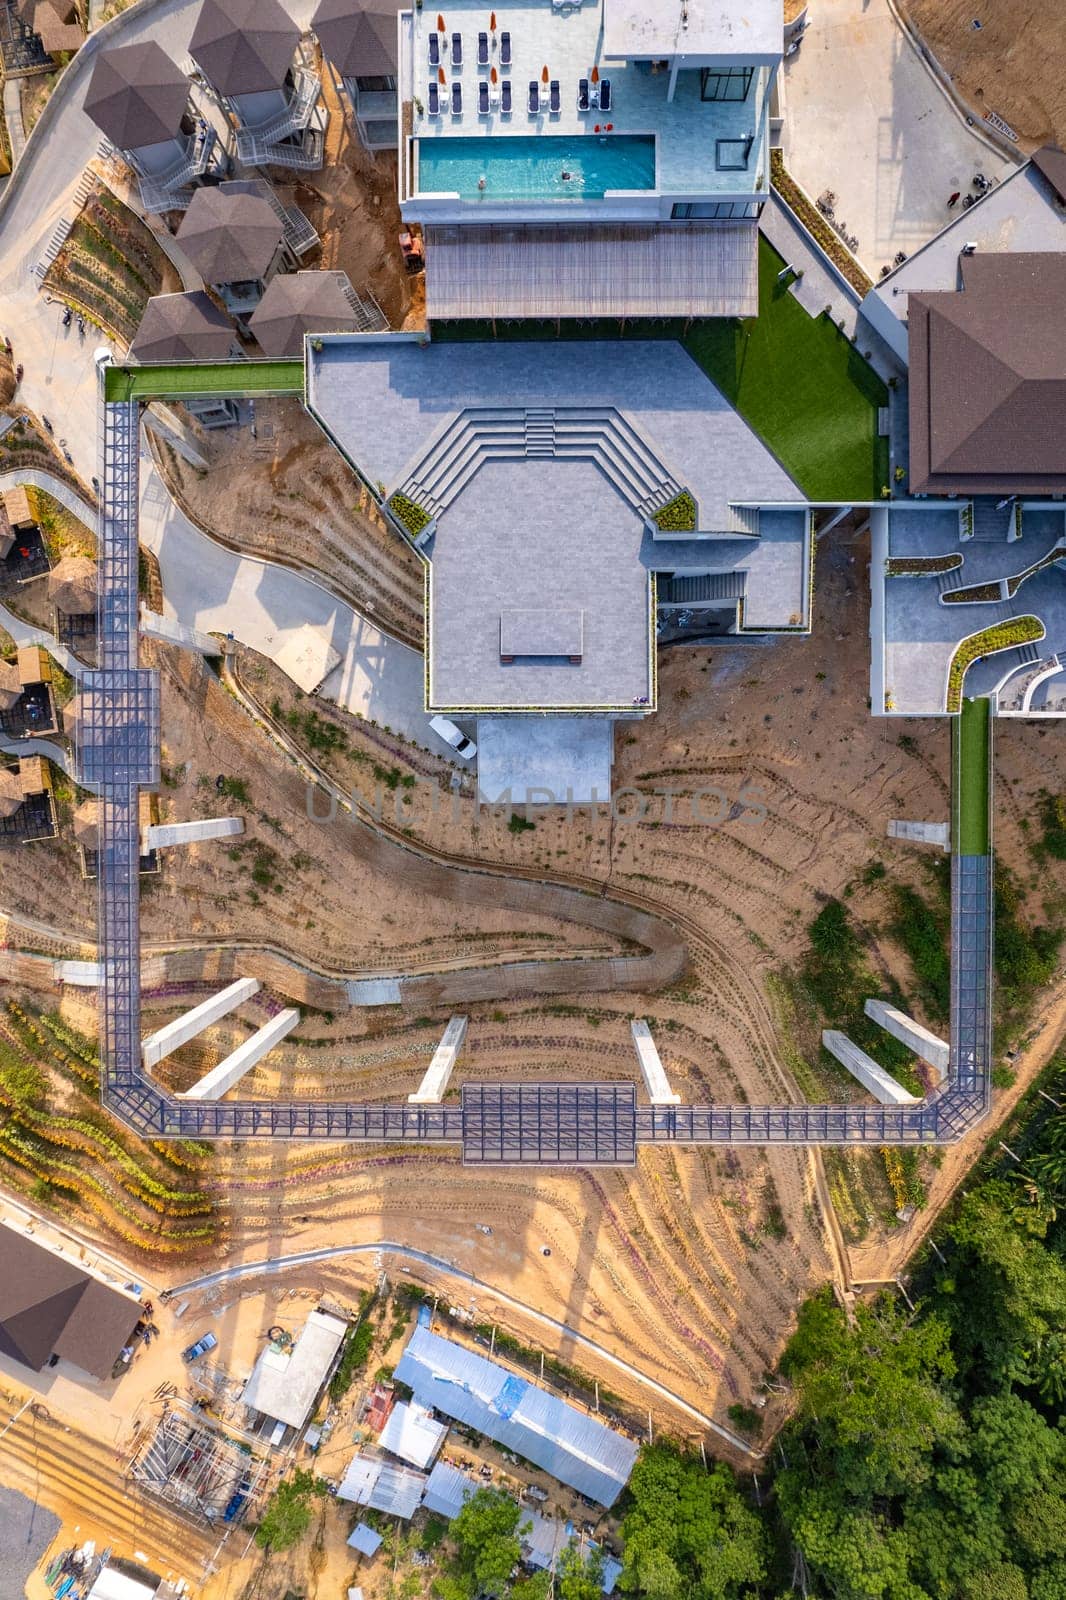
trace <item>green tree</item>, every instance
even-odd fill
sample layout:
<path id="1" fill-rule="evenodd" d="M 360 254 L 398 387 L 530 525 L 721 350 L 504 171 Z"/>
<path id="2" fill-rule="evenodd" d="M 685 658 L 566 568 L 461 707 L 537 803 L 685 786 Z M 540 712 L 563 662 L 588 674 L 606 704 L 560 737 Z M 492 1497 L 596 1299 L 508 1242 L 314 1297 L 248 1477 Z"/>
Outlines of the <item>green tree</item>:
<path id="1" fill-rule="evenodd" d="M 603 1559 L 598 1551 L 593 1551 L 587 1559 L 574 1544 L 570 1544 L 560 1554 L 556 1563 L 556 1590 L 561 1600 L 602 1600 Z"/>
<path id="2" fill-rule="evenodd" d="M 629 1506 L 621 1528 L 626 1552 L 622 1588 L 649 1596 L 649 1600 L 673 1600 L 682 1593 L 696 1595 L 701 1600 L 728 1600 L 756 1593 L 766 1571 L 767 1543 L 764 1529 L 745 1501 L 730 1470 L 719 1464 L 707 1471 L 698 1457 L 684 1454 L 669 1444 L 659 1444 L 643 1450 L 629 1481 Z"/>
<path id="3" fill-rule="evenodd" d="M 255 1534 L 256 1544 L 270 1553 L 277 1553 L 293 1547 L 306 1533 L 311 1521 L 311 1499 L 315 1481 L 311 1473 L 297 1470 L 291 1478 L 281 1483 L 270 1502 Z"/>
<path id="4" fill-rule="evenodd" d="M 455 1576 L 466 1595 L 500 1594 L 521 1554 L 519 1539 L 521 1512 L 517 1502 L 503 1491 L 483 1488 L 469 1498 L 451 1524 L 451 1534 L 457 1549 Z"/>

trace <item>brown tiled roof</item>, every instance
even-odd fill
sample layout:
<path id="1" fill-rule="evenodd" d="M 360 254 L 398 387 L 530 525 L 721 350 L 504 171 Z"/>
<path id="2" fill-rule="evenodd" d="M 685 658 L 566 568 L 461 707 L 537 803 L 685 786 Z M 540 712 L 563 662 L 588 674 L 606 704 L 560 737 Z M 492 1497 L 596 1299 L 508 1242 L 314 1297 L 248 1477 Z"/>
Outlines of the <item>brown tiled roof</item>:
<path id="1" fill-rule="evenodd" d="M 268 286 L 248 325 L 266 355 L 275 358 L 299 355 L 302 351 L 304 334 L 309 333 L 354 331 L 358 326 L 358 321 L 344 292 L 345 274 L 328 271 L 306 271 L 293 274 L 277 275 Z"/>
<path id="2" fill-rule="evenodd" d="M 280 88 L 290 67 L 301 32 L 276 0 L 203 0 L 190 43 L 190 53 L 213 86 L 226 96 L 255 93 Z"/>
<path id="3" fill-rule="evenodd" d="M 21 19 L 38 35 L 45 50 L 51 54 L 67 51 L 76 52 L 85 39 L 85 31 L 78 18 L 76 8 L 66 0 L 24 0 L 18 8 Z"/>
<path id="4" fill-rule="evenodd" d="M 1066 153 L 1057 146 L 1049 144 L 1036 151 L 1031 158 L 1033 166 L 1038 170 L 1051 187 L 1060 201 L 1066 203 Z"/>
<path id="5" fill-rule="evenodd" d="M 961 257 L 962 291 L 911 293 L 908 306 L 909 367 L 910 487 L 914 493 L 1048 493 L 1066 490 L 1066 328 L 1066 256 L 1049 252 Z"/>
<path id="6" fill-rule="evenodd" d="M 397 12 L 407 0 L 322 0 L 312 18 L 312 29 L 318 38 L 324 55 L 342 76 L 351 78 L 395 73 L 397 69 Z"/>
<path id="7" fill-rule="evenodd" d="M 177 242 L 206 282 L 210 285 L 262 278 L 268 268 L 283 237 L 282 223 L 267 200 L 260 195 L 232 191 L 228 184 L 197 189 L 177 231 Z"/>
<path id="8" fill-rule="evenodd" d="M 177 135 L 189 101 L 189 84 L 177 66 L 154 40 L 104 50 L 97 55 L 85 101 L 85 111 L 119 150 L 133 150 L 171 140 Z"/>
<path id="9" fill-rule="evenodd" d="M 5 1225 L 0 1225 L 0 1352 L 39 1372 L 54 1352 L 95 1377 L 108 1378 L 115 1362 L 140 1316 L 139 1305 L 89 1275 L 68 1260 Z"/>
<path id="10" fill-rule="evenodd" d="M 232 321 L 203 290 L 152 297 L 149 301 L 129 351 L 129 358 L 141 363 L 212 360 L 226 361 L 236 337 Z"/>

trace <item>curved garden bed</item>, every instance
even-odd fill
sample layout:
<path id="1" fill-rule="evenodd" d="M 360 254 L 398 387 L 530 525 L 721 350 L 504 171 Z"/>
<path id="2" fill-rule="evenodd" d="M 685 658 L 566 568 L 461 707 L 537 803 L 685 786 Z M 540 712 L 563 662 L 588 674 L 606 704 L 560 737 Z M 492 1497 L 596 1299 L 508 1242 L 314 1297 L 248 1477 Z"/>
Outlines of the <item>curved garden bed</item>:
<path id="1" fill-rule="evenodd" d="M 961 710 L 963 684 L 966 672 L 973 663 L 988 655 L 1044 639 L 1046 630 L 1042 621 L 1032 614 L 995 624 L 963 639 L 956 648 L 949 665 L 944 708 L 950 714 Z"/>

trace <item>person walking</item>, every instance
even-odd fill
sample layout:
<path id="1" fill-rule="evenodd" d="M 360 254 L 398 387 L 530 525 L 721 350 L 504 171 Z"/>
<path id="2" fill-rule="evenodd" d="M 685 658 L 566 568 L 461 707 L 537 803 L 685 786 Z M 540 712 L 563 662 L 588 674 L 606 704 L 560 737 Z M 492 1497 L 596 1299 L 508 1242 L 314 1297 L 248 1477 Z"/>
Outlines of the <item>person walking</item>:
<path id="1" fill-rule="evenodd" d="M 961 191 L 956 191 L 948 198 L 947 207 L 950 209 L 954 208 L 960 198 Z"/>

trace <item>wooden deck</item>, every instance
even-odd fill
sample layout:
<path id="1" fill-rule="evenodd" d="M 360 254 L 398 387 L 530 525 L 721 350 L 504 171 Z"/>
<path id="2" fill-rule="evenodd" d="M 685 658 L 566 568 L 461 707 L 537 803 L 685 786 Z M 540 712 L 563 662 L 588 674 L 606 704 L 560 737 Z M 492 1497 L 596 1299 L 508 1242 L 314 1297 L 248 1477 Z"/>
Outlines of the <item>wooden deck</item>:
<path id="1" fill-rule="evenodd" d="M 757 225 L 705 223 L 521 226 L 483 225 L 426 225 L 427 311 L 429 318 L 644 317 L 719 317 L 758 314 Z"/>

